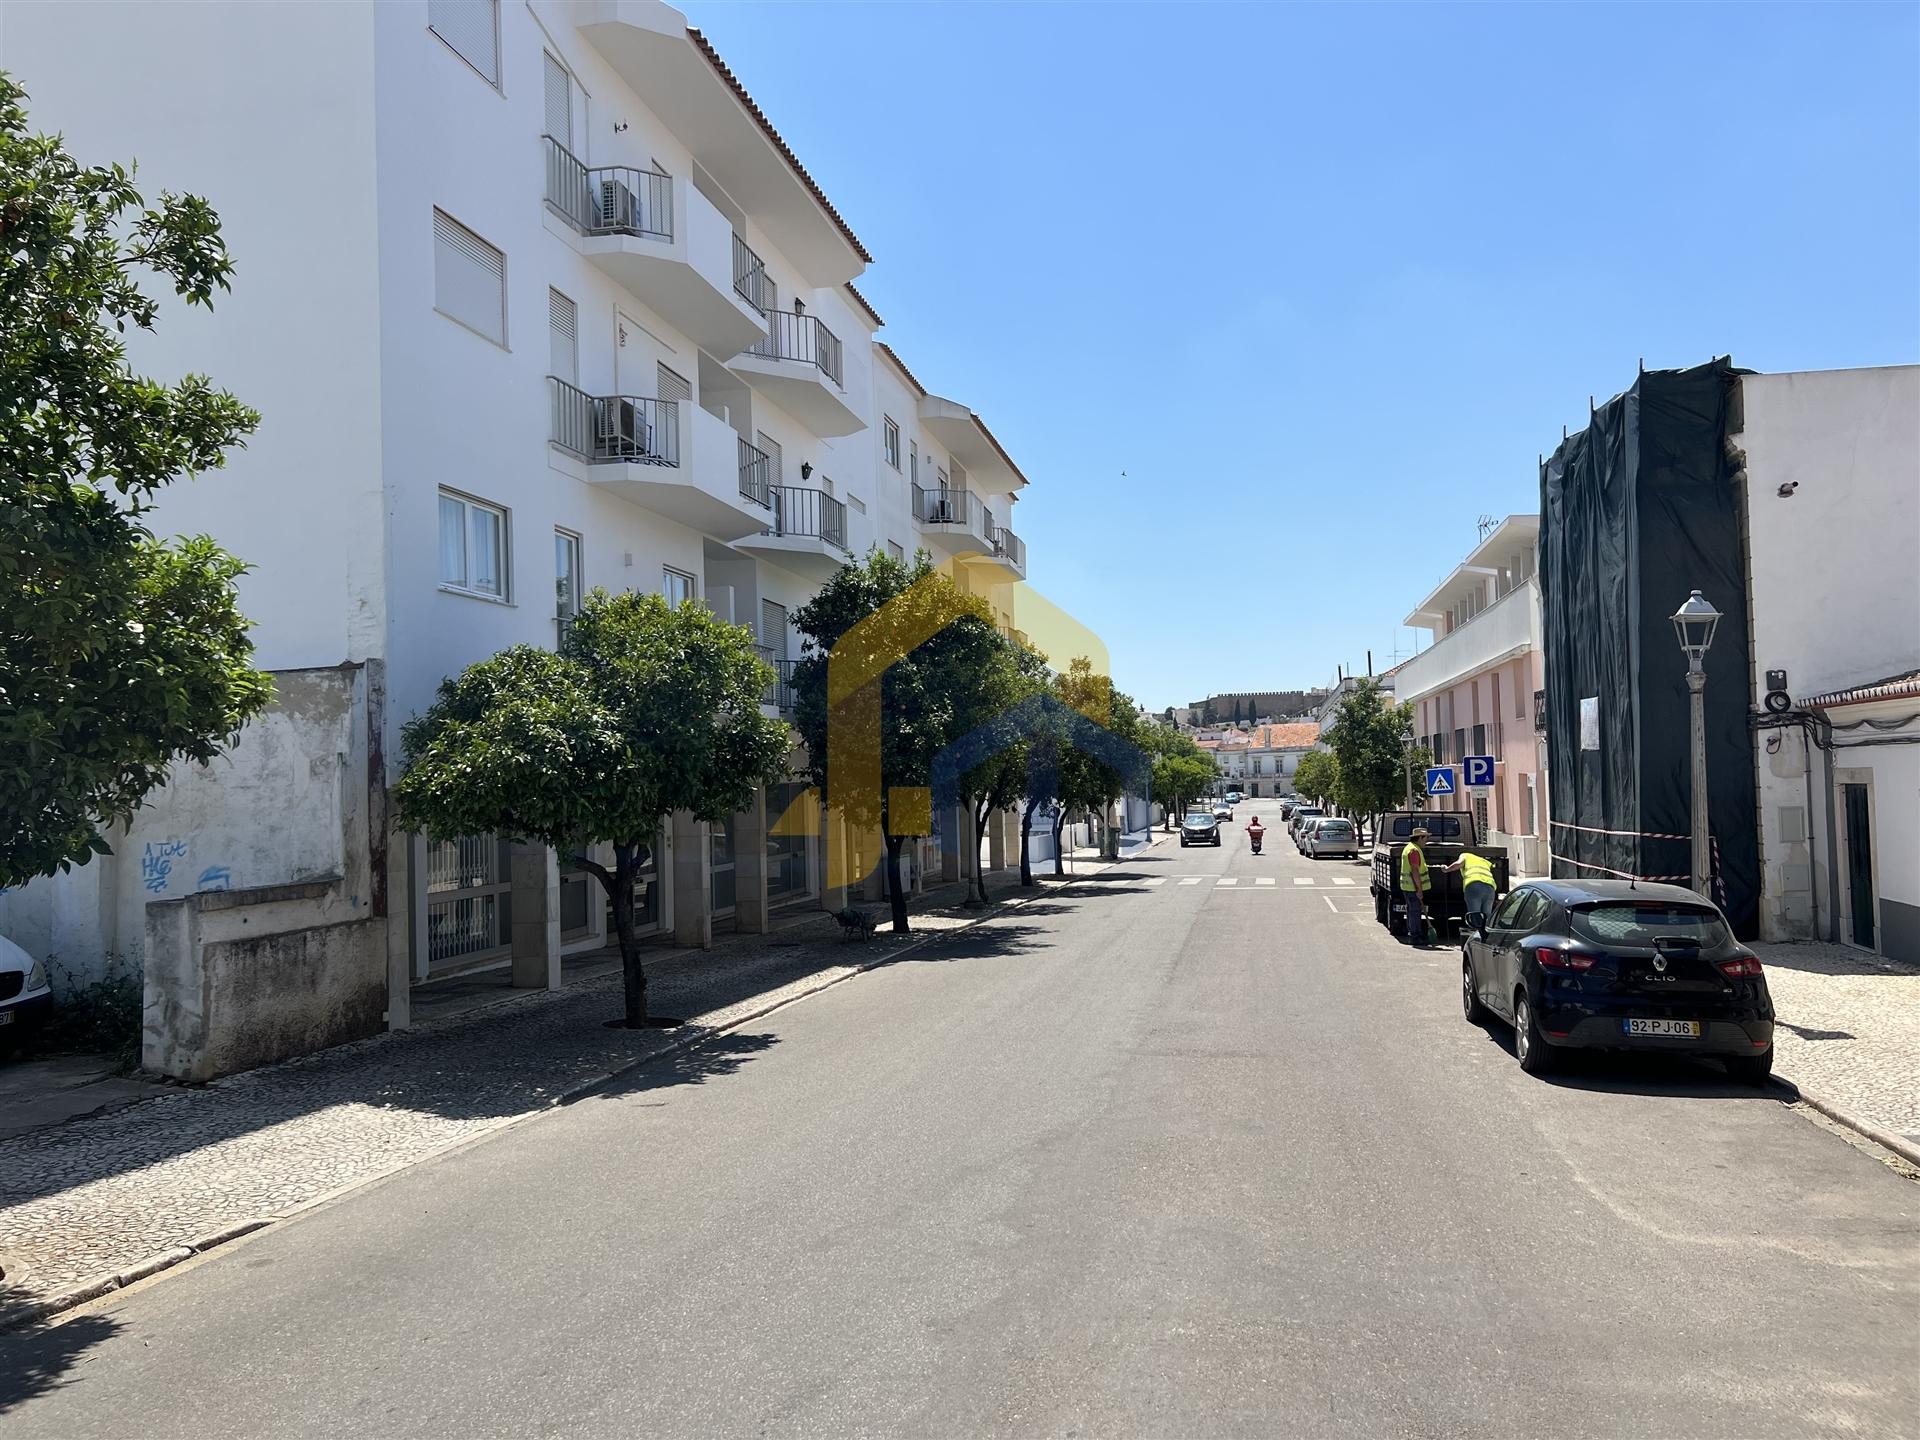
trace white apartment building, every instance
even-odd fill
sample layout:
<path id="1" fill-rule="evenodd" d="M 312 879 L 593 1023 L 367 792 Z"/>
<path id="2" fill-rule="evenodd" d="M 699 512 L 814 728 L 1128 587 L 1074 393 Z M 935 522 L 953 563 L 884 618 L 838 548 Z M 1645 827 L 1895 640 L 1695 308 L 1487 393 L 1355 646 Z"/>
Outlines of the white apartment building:
<path id="1" fill-rule="evenodd" d="M 24 4 L 0 8 L 0 62 L 28 88 L 35 128 L 60 132 L 83 163 L 138 159 L 141 185 L 205 194 L 219 214 L 237 273 L 213 314 L 165 305 L 157 335 L 129 337 L 134 365 L 161 375 L 204 371 L 262 412 L 260 429 L 223 471 L 172 487 L 157 518 L 165 530 L 209 533 L 255 567 L 240 585 L 263 667 L 284 673 L 365 667 L 350 731 L 371 794 L 329 814 L 369 812 L 338 854 L 293 863 L 281 830 L 218 800 L 183 818 L 160 799 L 106 861 L 0 899 L 0 929 L 43 954 L 140 953 L 148 903 L 193 897 L 209 875 L 231 892 L 324 881 L 332 914 L 384 921 L 385 1023 L 406 1024 L 410 984 L 511 955 L 515 984 L 557 985 L 563 956 L 607 943 L 601 891 L 545 854 L 522 855 L 485 836 L 447 846 L 381 833 L 379 793 L 399 765 L 401 724 L 428 704 L 442 677 L 515 642 L 551 646 L 587 588 L 658 590 L 751 627 L 778 671 L 798 653 L 792 614 L 842 562 L 877 546 L 904 557 L 924 546 L 1012 622 L 1005 587 L 1025 576 L 1025 548 L 1008 521 L 1025 477 L 969 407 L 929 392 L 874 334 L 882 321 L 852 284 L 872 257 L 737 78 L 686 17 L 658 0 L 344 0 L 340 3 Z M 775 905 L 821 896 L 821 838 L 770 833 L 804 789 L 797 778 L 725 827 L 675 822 L 643 894 L 641 923 L 704 944 L 718 924 L 764 930 Z"/>
<path id="2" fill-rule="evenodd" d="M 1269 798 L 1293 794 L 1293 776 L 1302 757 L 1317 746 L 1321 727 L 1315 722 L 1261 723 L 1201 739 L 1195 743 L 1212 757 L 1223 787 L 1237 789 L 1250 798 Z"/>

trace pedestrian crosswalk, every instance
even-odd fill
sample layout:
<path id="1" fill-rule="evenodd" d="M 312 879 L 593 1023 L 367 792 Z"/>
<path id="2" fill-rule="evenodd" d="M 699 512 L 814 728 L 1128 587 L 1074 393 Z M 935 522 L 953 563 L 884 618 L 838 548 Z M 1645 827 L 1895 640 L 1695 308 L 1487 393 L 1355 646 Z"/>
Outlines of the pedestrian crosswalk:
<path id="1" fill-rule="evenodd" d="M 1193 876 L 1174 877 L 1160 876 L 1113 876 L 1126 884 L 1147 888 L 1157 888 L 1172 884 L 1179 886 L 1209 886 L 1216 889 L 1245 890 L 1267 889 L 1280 886 L 1281 880 L 1273 876 L 1242 877 L 1238 876 Z M 1291 877 L 1291 885 L 1304 889 L 1326 890 L 1331 887 L 1355 887 L 1361 883 L 1356 879 L 1343 876 L 1312 875 Z"/>

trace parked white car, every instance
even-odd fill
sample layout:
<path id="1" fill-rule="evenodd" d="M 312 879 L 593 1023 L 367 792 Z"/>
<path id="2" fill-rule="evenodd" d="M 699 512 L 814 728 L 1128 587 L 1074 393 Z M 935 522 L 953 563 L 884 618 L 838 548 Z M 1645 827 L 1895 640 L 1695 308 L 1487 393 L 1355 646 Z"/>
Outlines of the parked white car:
<path id="1" fill-rule="evenodd" d="M 1312 858 L 1332 856 L 1358 859 L 1358 832 L 1354 821 L 1343 817 L 1322 817 L 1310 822 L 1303 835 L 1302 852 Z"/>
<path id="2" fill-rule="evenodd" d="M 1289 820 L 1289 831 L 1297 846 L 1301 830 L 1309 819 L 1324 816 L 1324 810 L 1316 806 L 1302 804 L 1295 807 Z"/>
<path id="3" fill-rule="evenodd" d="M 43 1020 L 52 1003 L 51 990 L 44 966 L 11 941 L 0 936 L 0 1051 L 10 1049 Z"/>

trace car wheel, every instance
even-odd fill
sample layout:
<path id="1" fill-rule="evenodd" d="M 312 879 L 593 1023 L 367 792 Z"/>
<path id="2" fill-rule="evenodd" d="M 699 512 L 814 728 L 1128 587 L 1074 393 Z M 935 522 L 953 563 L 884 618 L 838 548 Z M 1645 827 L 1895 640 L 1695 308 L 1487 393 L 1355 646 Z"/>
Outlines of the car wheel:
<path id="1" fill-rule="evenodd" d="M 1471 959 L 1463 951 L 1462 966 L 1462 997 L 1464 1017 L 1469 1024 L 1478 1026 L 1484 1024 L 1488 1017 L 1488 1012 L 1478 997 Z"/>
<path id="2" fill-rule="evenodd" d="M 1724 1057 L 1724 1064 L 1731 1079 L 1740 1084 L 1758 1086 L 1765 1084 L 1770 1077 L 1773 1060 L 1773 1048 L 1770 1044 L 1765 1051 L 1756 1055 Z"/>
<path id="3" fill-rule="evenodd" d="M 1390 903 L 1387 896 L 1379 891 L 1374 892 L 1376 922 L 1384 927 L 1391 928 L 1391 918 Z"/>
<path id="4" fill-rule="evenodd" d="M 1543 1075 L 1553 1068 L 1555 1060 L 1554 1051 L 1540 1030 L 1526 992 L 1523 988 L 1516 990 L 1514 998 L 1514 1022 L 1516 1053 L 1522 1070 L 1531 1075 Z"/>

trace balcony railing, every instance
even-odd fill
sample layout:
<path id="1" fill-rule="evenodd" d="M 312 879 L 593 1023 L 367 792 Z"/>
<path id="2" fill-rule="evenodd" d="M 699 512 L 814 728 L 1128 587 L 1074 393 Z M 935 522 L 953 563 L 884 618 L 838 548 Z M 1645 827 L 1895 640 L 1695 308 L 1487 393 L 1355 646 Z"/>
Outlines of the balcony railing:
<path id="1" fill-rule="evenodd" d="M 1026 549 L 1023 541 L 1010 529 L 1003 526 L 997 530 L 995 538 L 996 553 L 1005 557 L 1017 568 L 1024 571 L 1026 566 Z"/>
<path id="2" fill-rule="evenodd" d="M 776 710 L 783 715 L 790 714 L 794 707 L 794 692 L 792 683 L 794 660 L 777 658 L 772 648 L 764 645 L 756 645 L 755 649 L 760 659 L 775 670 L 775 679 L 763 693 L 761 703 Z"/>
<path id="3" fill-rule="evenodd" d="M 768 455 L 743 438 L 738 438 L 739 482 L 740 494 L 753 503 L 765 508 L 771 508 L 771 461 Z"/>
<path id="4" fill-rule="evenodd" d="M 672 179 L 664 173 L 625 166 L 588 167 L 551 136 L 543 136 L 546 152 L 546 198 L 586 235 L 625 234 L 671 240 L 673 233 Z"/>
<path id="5" fill-rule="evenodd" d="M 968 491 L 949 488 L 925 488 L 915 485 L 913 489 L 913 507 L 915 519 L 924 525 L 952 526 L 975 531 L 985 537 L 982 521 L 983 507 L 977 497 Z"/>
<path id="6" fill-rule="evenodd" d="M 819 538 L 843 551 L 848 551 L 846 509 L 844 503 L 818 489 L 776 486 L 772 490 L 773 520 L 766 533 L 774 536 L 789 535 Z"/>
<path id="7" fill-rule="evenodd" d="M 659 465 L 679 465 L 678 404 L 674 402 L 642 397 L 589 395 L 558 377 L 550 376 L 551 413 L 551 439 L 556 445 L 592 463 L 620 462 Z"/>
<path id="8" fill-rule="evenodd" d="M 796 361 L 816 366 L 838 385 L 842 383 L 842 343 L 815 316 L 775 310 L 767 315 L 771 325 L 769 336 L 754 345 L 748 353 L 765 358 Z"/>
<path id="9" fill-rule="evenodd" d="M 767 275 L 762 259 L 735 232 L 733 239 L 734 290 L 760 314 L 764 315 L 773 308 L 775 301 L 773 284 Z"/>

